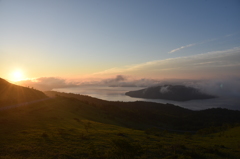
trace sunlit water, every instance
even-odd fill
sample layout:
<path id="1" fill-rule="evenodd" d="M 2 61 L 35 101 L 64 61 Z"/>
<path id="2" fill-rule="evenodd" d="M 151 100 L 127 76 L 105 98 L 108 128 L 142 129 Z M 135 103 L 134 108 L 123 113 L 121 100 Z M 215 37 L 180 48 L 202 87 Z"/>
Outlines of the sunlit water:
<path id="1" fill-rule="evenodd" d="M 61 88 L 54 89 L 54 91 L 79 94 L 86 95 L 87 95 L 101 99 L 111 101 L 126 101 L 124 102 L 131 101 L 147 101 L 159 103 L 169 103 L 193 110 L 199 110 L 211 108 L 216 108 L 220 107 L 221 108 L 225 108 L 235 110 L 240 110 L 240 100 L 236 97 L 221 97 L 212 99 L 198 100 L 194 100 L 182 102 L 166 100 L 158 99 L 153 99 L 133 98 L 125 95 L 126 92 L 131 91 L 137 90 L 144 89 L 144 87 L 104 87 L 96 86 L 98 87 L 88 86 L 83 86 L 79 87 Z"/>

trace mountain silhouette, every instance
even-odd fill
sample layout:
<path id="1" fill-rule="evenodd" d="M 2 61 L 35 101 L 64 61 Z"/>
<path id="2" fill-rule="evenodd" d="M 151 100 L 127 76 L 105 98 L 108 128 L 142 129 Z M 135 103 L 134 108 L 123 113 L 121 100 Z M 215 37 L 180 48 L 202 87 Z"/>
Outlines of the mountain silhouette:
<path id="1" fill-rule="evenodd" d="M 10 83 L 5 80 L 1 78 L 0 79 L 0 107 L 5 106 L 27 102 L 40 99 L 47 98 L 47 96 L 42 92 L 32 88 L 24 87 L 20 86 Z"/>
<path id="2" fill-rule="evenodd" d="M 131 97 L 141 98 L 154 99 L 162 99 L 178 101 L 184 101 L 200 99 L 206 99 L 215 98 L 215 96 L 206 94 L 199 91 L 198 89 L 181 85 L 163 85 L 165 86 L 160 86 L 150 87 L 148 88 L 135 91 L 130 91 L 126 93 L 125 94 Z"/>

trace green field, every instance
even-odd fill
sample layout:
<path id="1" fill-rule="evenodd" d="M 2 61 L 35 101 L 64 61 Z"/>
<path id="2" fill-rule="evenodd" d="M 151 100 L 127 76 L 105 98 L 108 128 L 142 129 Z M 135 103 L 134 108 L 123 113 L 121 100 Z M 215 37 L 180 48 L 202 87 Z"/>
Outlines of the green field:
<path id="1" fill-rule="evenodd" d="M 94 159 L 113 158 L 125 159 L 128 158 L 206 158 L 238 158 L 240 155 L 240 126 L 234 125 L 228 125 L 211 133 L 204 133 L 204 130 L 193 133 L 184 133 L 170 132 L 166 130 L 161 130 L 156 127 L 146 126 L 150 121 L 144 123 L 132 121 L 120 110 L 120 116 L 110 114 L 112 111 L 85 100 L 84 101 L 71 97 L 64 97 L 60 96 L 50 100 L 24 106 L 7 110 L 0 111 L 0 158 L 6 159 L 15 158 L 90 158 Z"/>

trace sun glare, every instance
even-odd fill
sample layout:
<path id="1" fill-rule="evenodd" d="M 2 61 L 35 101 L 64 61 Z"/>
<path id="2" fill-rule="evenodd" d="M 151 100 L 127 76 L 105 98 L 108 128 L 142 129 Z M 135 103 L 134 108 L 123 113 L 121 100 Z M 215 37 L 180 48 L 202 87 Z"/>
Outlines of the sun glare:
<path id="1" fill-rule="evenodd" d="M 18 70 L 16 72 L 15 70 L 12 74 L 12 81 L 17 82 L 17 81 L 21 81 L 23 79 L 23 75 L 22 71 Z"/>

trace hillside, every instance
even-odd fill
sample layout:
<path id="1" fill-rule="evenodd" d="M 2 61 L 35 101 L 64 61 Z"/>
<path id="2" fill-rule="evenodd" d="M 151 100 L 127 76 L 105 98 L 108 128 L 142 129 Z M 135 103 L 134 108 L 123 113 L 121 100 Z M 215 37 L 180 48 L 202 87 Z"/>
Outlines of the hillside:
<path id="1" fill-rule="evenodd" d="M 11 158 L 41 158 L 76 159 L 80 158 L 91 159 L 127 159 L 166 158 L 196 158 L 200 159 L 215 158 L 225 158 L 236 159 L 240 154 L 240 125 L 240 111 L 236 111 L 224 109 L 211 109 L 199 111 L 194 111 L 186 109 L 170 104 L 163 104 L 147 102 L 110 102 L 84 95 L 49 91 L 44 93 L 51 98 L 49 100 L 41 101 L 6 110 L 0 110 L 0 158 L 6 159 Z M 2 85 L 9 90 L 4 92 L 14 97 L 16 89 L 23 89 L 22 93 L 31 90 L 36 90 L 13 85 L 3 80 Z"/>
<path id="2" fill-rule="evenodd" d="M 30 88 L 20 86 L 12 84 L 1 78 L 0 79 L 0 107 L 12 105 L 21 103 L 26 102 L 32 101 L 40 99 L 47 98 L 47 97 L 43 92 Z"/>
<path id="3" fill-rule="evenodd" d="M 210 109 L 198 111 L 189 110 L 181 107 L 170 104 L 165 104 L 149 102 L 138 101 L 134 102 L 119 102 L 107 101 L 99 99 L 84 95 L 80 95 L 71 93 L 63 93 L 52 91 L 46 92 L 46 94 L 52 97 L 56 96 L 60 98 L 67 98 L 68 100 L 79 101 L 89 105 L 103 112 L 109 116 L 112 120 L 117 121 L 126 127 L 138 129 L 153 127 L 191 131 L 196 131 L 207 127 L 216 126 L 220 126 L 225 123 L 226 124 L 240 123 L 240 111 L 237 111 L 219 108 Z"/>
<path id="4" fill-rule="evenodd" d="M 215 158 L 225 158 L 236 159 L 240 154 L 240 139 L 239 135 L 240 131 L 240 127 L 236 124 L 234 125 L 230 123 L 219 127 L 211 127 L 211 129 L 203 129 L 195 133 L 184 133 L 172 132 L 149 125 L 146 127 L 148 122 L 157 120 L 149 118 L 149 121 L 144 122 L 145 118 L 141 113 L 145 111 L 147 115 L 158 114 L 165 114 L 174 120 L 179 110 L 181 116 L 194 112 L 171 105 L 155 105 L 152 103 L 139 103 L 131 102 L 127 103 L 119 102 L 109 102 L 90 97 L 73 94 L 53 92 L 45 92 L 49 95 L 53 95 L 58 94 L 56 98 L 45 101 L 7 110 L 0 111 L 0 122 L 1 126 L 0 133 L 0 158 L 43 158 L 76 159 L 80 158 L 91 159 L 110 159 L 114 158 L 123 159 L 131 159 L 136 158 L 140 159 L 153 158 L 196 158 L 200 159 Z M 139 112 L 135 109 L 139 104 Z M 137 120 L 132 120 L 136 117 L 140 117 Z M 214 109 L 211 113 L 217 113 Z M 150 109 L 147 111 L 147 104 Z M 176 110 L 171 113 L 171 109 Z"/>
<path id="5" fill-rule="evenodd" d="M 215 96 L 210 95 L 200 92 L 198 89 L 181 85 L 163 85 L 165 86 L 160 86 L 150 87 L 148 88 L 135 91 L 131 91 L 124 93 L 127 95 L 131 97 L 141 98 L 152 99 L 162 99 L 178 101 L 184 101 L 200 99 L 206 99 L 215 98 Z"/>

